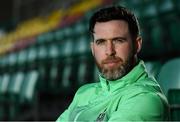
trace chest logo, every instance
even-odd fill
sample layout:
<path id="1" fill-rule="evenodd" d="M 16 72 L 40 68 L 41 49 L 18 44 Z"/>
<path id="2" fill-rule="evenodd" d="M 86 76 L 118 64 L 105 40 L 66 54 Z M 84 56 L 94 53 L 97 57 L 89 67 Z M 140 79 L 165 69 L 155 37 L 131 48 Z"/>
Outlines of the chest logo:
<path id="1" fill-rule="evenodd" d="M 96 122 L 102 122 L 103 121 L 106 114 L 106 109 L 101 113 L 100 113 L 96 120 Z"/>

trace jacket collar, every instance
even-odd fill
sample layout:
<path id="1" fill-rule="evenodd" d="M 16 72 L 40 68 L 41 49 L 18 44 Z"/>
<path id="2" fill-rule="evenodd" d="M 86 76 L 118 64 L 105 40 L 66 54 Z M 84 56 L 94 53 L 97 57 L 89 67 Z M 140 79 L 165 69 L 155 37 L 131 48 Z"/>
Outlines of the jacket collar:
<path id="1" fill-rule="evenodd" d="M 147 73 L 145 73 L 145 66 L 143 61 L 141 59 L 138 64 L 127 74 L 121 78 L 116 80 L 110 81 L 111 80 L 107 80 L 103 77 L 102 76 L 101 74 L 99 75 L 100 83 L 102 87 L 103 91 L 113 92 L 117 90 L 118 89 L 123 88 L 123 87 L 131 84 L 136 82 L 143 74 L 145 78 L 145 75 L 147 75 Z"/>

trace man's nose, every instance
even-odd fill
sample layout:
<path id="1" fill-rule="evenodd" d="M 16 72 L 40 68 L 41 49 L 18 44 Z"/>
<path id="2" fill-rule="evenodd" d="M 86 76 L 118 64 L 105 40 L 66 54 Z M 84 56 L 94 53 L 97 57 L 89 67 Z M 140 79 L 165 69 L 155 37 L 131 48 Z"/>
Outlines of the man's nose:
<path id="1" fill-rule="evenodd" d="M 112 56 L 116 54 L 115 47 L 115 46 L 112 41 L 107 41 L 106 48 L 106 55 L 108 56 Z"/>

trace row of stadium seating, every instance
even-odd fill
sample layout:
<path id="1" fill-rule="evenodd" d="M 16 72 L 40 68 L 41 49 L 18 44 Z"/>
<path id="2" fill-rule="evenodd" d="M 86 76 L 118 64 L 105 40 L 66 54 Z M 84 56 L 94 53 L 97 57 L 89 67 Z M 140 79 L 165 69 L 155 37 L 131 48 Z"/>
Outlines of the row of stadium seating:
<path id="1" fill-rule="evenodd" d="M 24 72 L 20 71 L 15 73 L 5 73 L 0 76 L 0 100 L 1 106 L 0 112 L 7 111 L 7 107 L 9 109 L 9 113 L 4 114 L 6 115 L 0 114 L 5 118 L 8 114 L 8 119 L 12 118 L 13 119 L 19 110 L 18 106 L 29 102 L 30 106 L 35 106 L 33 101 L 38 102 L 35 100 L 36 96 L 36 92 L 44 91 L 46 92 L 50 91 L 56 93 L 60 92 L 64 95 L 68 95 L 68 93 L 75 91 L 82 85 L 86 83 L 95 82 L 98 80 L 97 69 L 94 64 L 92 60 L 83 56 L 79 58 L 70 59 L 66 59 L 63 61 L 57 62 L 47 64 L 39 66 L 38 69 Z M 180 106 L 178 97 L 180 94 L 179 86 L 180 80 L 179 74 L 180 70 L 180 58 L 176 58 L 165 62 L 144 62 L 150 75 L 154 76 L 162 87 L 162 88 L 169 100 L 171 108 L 171 120 L 179 120 Z"/>
<path id="2" fill-rule="evenodd" d="M 36 92 L 36 86 L 38 79 L 39 75 L 37 71 L 33 70 L 32 71 L 24 72 L 17 72 L 12 74 L 4 73 L 6 74 L 1 74 L 0 79 L 0 120 L 12 120 L 19 115 L 20 115 L 19 112 L 22 112 L 20 108 L 24 106 L 25 105 L 30 105 L 30 106 L 36 102 L 35 100 Z M 21 113 L 22 115 L 24 114 L 22 113 Z"/>
<path id="3" fill-rule="evenodd" d="M 16 115 L 20 108 L 15 102 L 19 103 L 20 107 L 29 102 L 20 102 L 24 99 L 29 99 L 31 108 L 36 108 L 36 93 L 44 92 L 53 94 L 60 93 L 66 96 L 69 92 L 73 93 L 82 85 L 86 83 L 97 81 L 98 75 L 91 53 L 89 45 L 91 39 L 88 33 L 88 19 L 92 11 L 89 11 L 83 18 L 72 25 L 45 33 L 37 36 L 33 44 L 23 49 L 8 53 L 5 55 L 1 56 L 0 65 L 0 105 L 0 120 L 13 120 L 17 119 Z M 133 1 L 129 0 L 123 1 L 119 0 L 118 4 L 122 4 L 134 10 L 140 19 L 140 24 L 142 28 L 143 43 L 143 47 L 140 57 L 145 59 L 148 72 L 158 80 L 173 107 L 171 107 L 172 114 L 171 115 L 171 120 L 180 120 L 178 104 L 180 103 L 176 96 L 179 94 L 180 85 L 179 87 L 179 68 L 179 59 L 172 60 L 173 64 L 169 58 L 167 54 L 175 55 L 175 56 L 180 54 L 179 46 L 180 24 L 179 11 L 178 4 L 178 0 L 170 1 L 172 0 L 161 0 L 157 1 L 151 0 L 142 1 L 136 0 Z M 168 59 L 164 60 L 164 55 Z"/>
<path id="4" fill-rule="evenodd" d="M 150 0 L 140 1 L 136 0 L 132 1 L 131 0 L 127 0 L 125 1 L 120 1 L 118 2 L 119 4 L 127 7 L 133 10 L 138 17 L 140 21 L 141 28 L 142 34 L 144 40 L 143 45 L 143 57 L 155 57 L 155 58 L 160 56 L 165 55 L 165 56 L 170 53 L 174 53 L 179 52 L 179 49 L 177 45 L 179 45 L 180 43 L 178 36 L 180 33 L 179 26 L 180 28 L 179 13 L 180 12 L 179 5 L 179 1 L 177 0 L 157 0 L 159 1 Z M 152 50 L 147 50 L 147 49 L 151 49 Z"/>
<path id="5" fill-rule="evenodd" d="M 44 62 L 44 60 L 51 60 L 55 59 L 56 60 L 63 59 L 69 57 L 83 55 L 89 54 L 90 52 L 90 42 L 88 36 L 80 36 L 80 37 L 73 40 L 66 40 L 54 43 L 52 43 L 45 45 L 34 45 L 19 51 L 13 52 L 3 56 L 0 61 L 0 65 L 2 72 L 4 72 L 9 69 L 12 69 L 12 67 L 20 67 L 24 65 L 30 65 L 38 61 L 40 62 Z M 15 68 L 13 69 L 16 70 Z"/>
<path id="6" fill-rule="evenodd" d="M 81 24 L 86 20 L 82 19 L 74 25 L 64 28 L 59 29 L 46 33 L 39 35 L 35 38 L 35 43 L 30 45 L 26 48 L 18 50 L 13 51 L 5 55 L 1 55 L 0 66 L 0 71 L 2 75 L 2 82 L 0 79 L 0 86 L 2 90 L 0 90 L 0 120 L 36 120 L 40 114 L 38 108 L 37 104 L 43 104 L 47 102 L 45 100 L 41 103 L 41 98 L 37 98 L 38 95 L 42 96 L 45 92 L 45 97 L 50 97 L 46 94 L 62 94 L 62 96 L 73 94 L 75 90 L 85 83 L 90 82 L 97 81 L 97 69 L 95 66 L 91 56 L 90 55 L 90 39 L 87 33 L 87 25 Z M 32 80 L 28 80 L 29 75 L 32 75 L 31 71 L 37 72 L 37 78 Z M 60 103 L 65 103 L 62 100 L 67 97 L 62 97 L 64 98 L 60 98 Z M 21 102 L 23 97 L 23 99 L 29 98 L 28 101 Z M 27 111 L 24 111 L 24 106 L 28 106 Z M 31 95 L 31 99 L 30 97 L 26 95 Z M 45 105 L 46 108 L 50 106 Z M 59 98 L 59 95 L 55 97 Z M 55 111 L 61 111 L 60 109 Z M 34 76 L 30 76 L 30 77 L 36 77 Z M 66 99 L 66 104 L 68 102 Z M 53 101 L 50 102 L 53 104 Z M 29 110 L 33 109 L 33 111 Z M 57 112 L 59 114 L 61 112 Z"/>
<path id="7" fill-rule="evenodd" d="M 78 28 L 81 30 L 80 28 L 84 28 L 83 30 L 87 30 L 85 31 L 78 31 L 80 32 L 74 34 L 73 32 L 74 32 L 71 26 L 63 30 L 59 30 L 51 32 L 38 36 L 34 44 L 25 49 L 7 54 L 8 55 L 1 56 L 0 65 L 1 69 L 7 69 L 8 66 L 13 67 L 17 65 L 17 66 L 21 66 L 21 65 L 26 63 L 30 64 L 36 61 L 41 61 L 49 59 L 58 59 L 66 57 L 70 57 L 76 55 L 80 55 L 91 52 L 90 51 L 90 43 L 91 39 L 89 35 L 88 36 L 87 28 L 85 29 L 86 23 L 85 25 L 80 25 L 83 26 Z M 143 48 L 141 52 L 141 56 L 144 58 L 155 57 L 158 59 L 159 57 L 168 56 L 169 54 L 174 55 L 178 55 L 180 51 L 178 46 L 180 42 L 178 38 L 179 32 L 180 21 L 176 21 L 172 23 L 171 24 L 170 28 L 165 29 L 156 23 L 151 22 L 155 25 L 148 24 L 150 28 L 149 28 L 143 31 Z M 165 34 L 169 32 L 171 34 L 165 35 Z"/>
<path id="8" fill-rule="evenodd" d="M 119 0 L 119 4 L 127 7 L 132 9 L 132 10 L 136 12 L 136 14 L 142 18 L 147 18 L 145 17 L 149 18 L 160 15 L 167 15 L 167 13 L 171 13 L 172 11 L 179 12 L 180 12 L 179 5 L 179 0 L 157 0 L 159 1 L 149 0 L 142 1 L 136 0 L 133 1 L 129 0 L 123 1 Z"/>
<path id="9" fill-rule="evenodd" d="M 62 28 L 55 30 L 52 32 L 45 33 L 38 36 L 37 37 L 36 44 L 40 44 L 52 42 L 53 44 L 56 41 L 63 41 L 63 40 L 68 38 L 73 39 L 75 38 L 73 37 L 77 38 L 80 35 L 87 35 L 88 27 L 88 19 L 87 21 L 88 17 L 86 16 L 74 24 L 64 28 Z"/>
<path id="10" fill-rule="evenodd" d="M 162 88 L 162 89 L 167 97 L 170 105 L 170 119 L 175 121 L 180 120 L 180 116 L 179 118 L 180 112 L 180 98 L 179 100 L 180 94 L 180 58 L 176 58 L 165 62 L 156 61 L 152 62 L 146 62 L 146 66 L 148 71 L 150 75 L 154 76 L 157 80 Z"/>
<path id="11" fill-rule="evenodd" d="M 86 56 L 82 56 L 77 58 L 76 57 L 72 58 L 68 58 L 64 60 L 60 61 L 54 61 L 54 63 L 52 63 L 50 62 L 45 64 L 38 67 L 40 69 L 38 69 L 41 75 L 40 80 L 44 82 L 41 86 L 46 90 L 51 90 L 51 92 L 64 92 L 62 91 L 70 92 L 76 90 L 82 85 L 89 82 L 95 82 L 99 79 L 97 79 L 98 75 L 98 71 L 95 65 L 94 66 L 94 61 L 90 58 Z"/>
<path id="12" fill-rule="evenodd" d="M 36 95 L 42 92 L 42 93 L 46 93 L 50 92 L 56 94 L 63 94 L 63 96 L 67 96 L 72 93 L 76 91 L 80 86 L 86 83 L 94 82 L 98 81 L 98 71 L 94 64 L 94 61 L 87 56 L 83 56 L 81 57 L 67 58 L 61 61 L 53 60 L 54 63 L 50 62 L 48 62 L 40 63 L 39 66 L 35 66 L 33 70 L 20 70 L 16 72 L 12 72 L 1 74 L 0 79 L 0 116 L 0 120 L 17 120 L 19 116 L 20 112 L 22 112 L 24 108 L 22 107 L 25 105 L 36 110 L 35 112 L 37 113 L 36 106 L 37 102 L 39 102 L 36 97 L 38 96 Z M 24 112 L 28 113 L 30 112 L 32 112 L 29 110 Z M 31 117 L 33 116 L 30 113 Z M 28 118 L 24 118 L 25 120 Z M 28 117 L 30 116 L 25 116 Z"/>

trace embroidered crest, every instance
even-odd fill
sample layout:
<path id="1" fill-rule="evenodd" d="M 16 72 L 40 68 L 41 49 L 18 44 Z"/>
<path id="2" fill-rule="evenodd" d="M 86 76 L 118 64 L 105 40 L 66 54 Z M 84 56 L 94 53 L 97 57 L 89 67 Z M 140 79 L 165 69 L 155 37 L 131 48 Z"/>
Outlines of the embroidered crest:
<path id="1" fill-rule="evenodd" d="M 103 121 L 106 114 L 106 109 L 101 113 L 100 113 L 96 120 L 96 122 L 102 122 Z"/>

